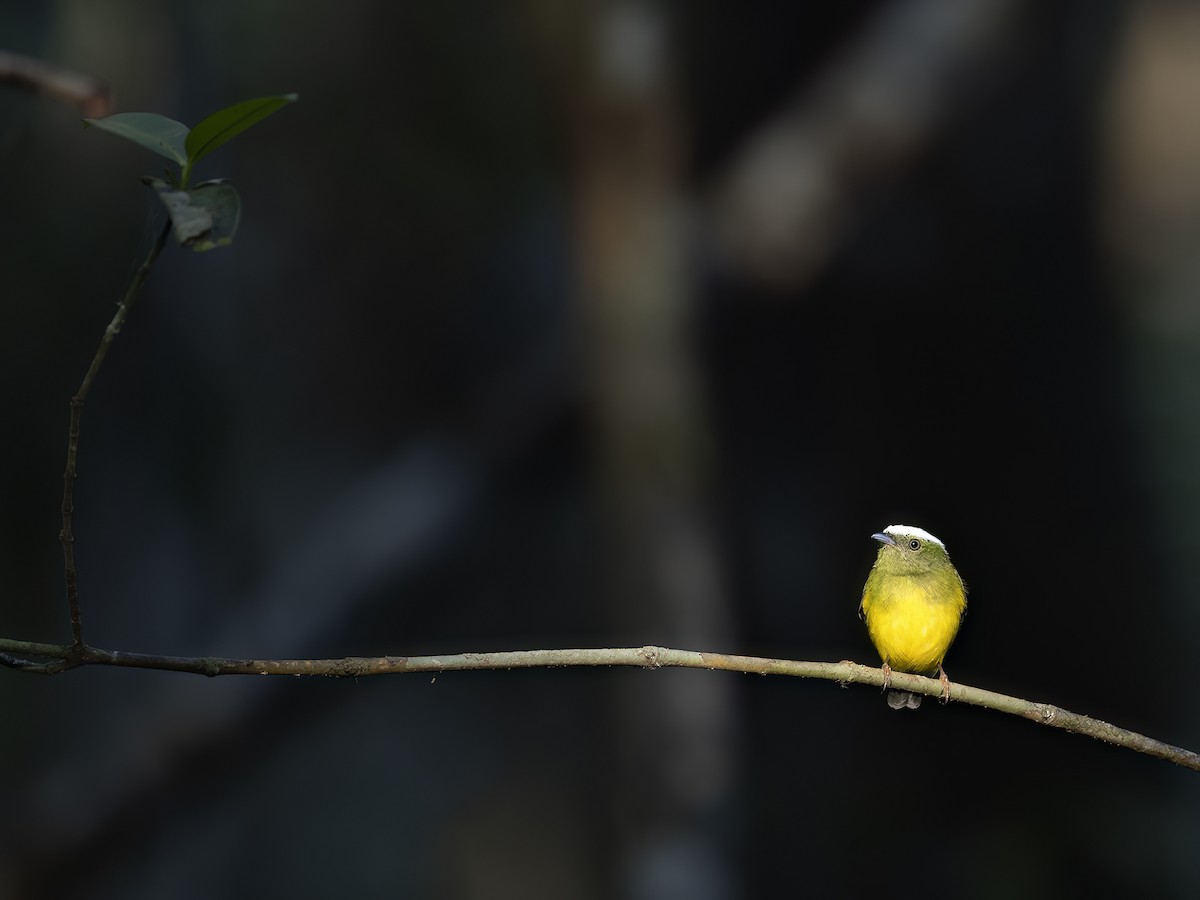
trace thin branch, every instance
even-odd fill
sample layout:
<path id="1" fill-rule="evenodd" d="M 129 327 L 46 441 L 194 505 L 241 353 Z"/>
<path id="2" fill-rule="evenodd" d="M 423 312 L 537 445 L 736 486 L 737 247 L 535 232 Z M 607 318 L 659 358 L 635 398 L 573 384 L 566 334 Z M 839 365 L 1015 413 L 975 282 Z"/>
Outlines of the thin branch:
<path id="1" fill-rule="evenodd" d="M 22 670 L 38 665 L 25 659 L 31 657 L 60 661 L 63 665 L 48 663 L 35 670 L 51 674 L 88 664 L 164 670 L 215 676 L 240 674 L 308 676 L 351 678 L 400 673 L 586 666 L 627 666 L 653 669 L 671 667 L 732 671 L 749 674 L 778 675 L 834 681 L 844 686 L 861 683 L 883 688 L 883 670 L 846 661 L 832 663 L 764 658 L 656 647 L 506 651 L 428 656 L 349 657 L 337 659 L 288 659 L 258 660 L 215 657 L 176 657 L 31 642 L 0 638 L 0 665 L 11 665 L 19 656 Z M 1046 703 L 1039 703 L 952 682 L 950 700 L 986 708 L 1086 736 L 1200 771 L 1200 754 Z M 892 671 L 890 686 L 926 695 L 940 696 L 940 680 Z"/>
<path id="2" fill-rule="evenodd" d="M 67 455 L 63 478 L 64 484 L 61 512 L 62 524 L 60 539 L 63 549 L 66 590 L 74 647 L 77 651 L 84 648 L 82 625 L 74 550 L 73 516 L 74 510 L 74 489 L 77 476 L 77 462 L 80 427 L 84 403 L 111 345 L 119 332 L 142 289 L 154 263 L 164 248 L 170 233 L 171 224 L 169 219 L 146 258 L 136 272 L 110 323 L 106 328 L 96 352 L 76 394 L 71 398 Z"/>

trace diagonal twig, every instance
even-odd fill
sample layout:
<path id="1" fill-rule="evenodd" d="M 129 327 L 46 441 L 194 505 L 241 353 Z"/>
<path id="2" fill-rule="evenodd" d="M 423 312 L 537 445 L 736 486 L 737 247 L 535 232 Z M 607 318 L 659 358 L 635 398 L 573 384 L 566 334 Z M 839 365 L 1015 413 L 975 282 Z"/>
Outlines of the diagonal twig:
<path id="1" fill-rule="evenodd" d="M 63 478 L 64 486 L 61 510 L 62 520 L 60 539 L 63 549 L 66 590 L 74 649 L 79 650 L 85 647 L 82 626 L 82 617 L 78 594 L 78 581 L 74 550 L 73 514 L 74 510 L 74 489 L 77 476 L 77 462 L 80 427 L 84 403 L 112 343 L 115 339 L 140 293 L 154 263 L 164 248 L 172 226 L 168 220 L 148 254 L 136 272 L 110 323 L 105 330 L 95 354 L 77 392 L 70 400 L 70 411 L 67 455 Z"/>

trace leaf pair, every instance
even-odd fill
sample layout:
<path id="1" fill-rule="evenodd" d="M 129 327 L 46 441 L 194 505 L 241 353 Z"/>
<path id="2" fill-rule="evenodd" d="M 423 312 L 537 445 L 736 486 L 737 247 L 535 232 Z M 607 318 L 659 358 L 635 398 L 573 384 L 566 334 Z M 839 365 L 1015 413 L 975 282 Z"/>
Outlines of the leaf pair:
<path id="1" fill-rule="evenodd" d="M 195 163 L 243 131 L 297 98 L 295 93 L 257 98 L 239 103 L 210 115 L 191 129 L 177 121 L 154 113 L 123 113 L 99 119 L 87 118 L 84 122 L 143 146 L 180 166 L 180 176 L 171 183 L 157 179 L 143 179 L 154 188 L 171 216 L 175 237 L 180 243 L 198 251 L 230 244 L 240 219 L 240 199 L 235 189 L 225 182 L 209 182 L 188 190 L 192 170 Z"/>

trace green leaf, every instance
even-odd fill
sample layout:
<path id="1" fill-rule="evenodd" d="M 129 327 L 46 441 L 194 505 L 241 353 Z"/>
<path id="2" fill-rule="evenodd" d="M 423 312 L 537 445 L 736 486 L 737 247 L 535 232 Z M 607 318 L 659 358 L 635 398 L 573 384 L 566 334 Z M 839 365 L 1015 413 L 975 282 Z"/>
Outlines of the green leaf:
<path id="1" fill-rule="evenodd" d="M 172 220 L 174 238 L 182 245 L 199 252 L 230 245 L 240 222 L 241 205 L 238 193 L 232 185 L 223 181 L 207 181 L 189 190 L 177 190 L 167 182 L 156 178 L 144 178 L 144 182 L 154 188 Z"/>
<path id="2" fill-rule="evenodd" d="M 189 166 L 259 121 L 285 105 L 298 99 L 298 95 L 292 93 L 259 98 L 239 103 L 212 114 L 196 125 L 187 136 L 185 147 Z"/>
<path id="3" fill-rule="evenodd" d="M 121 113 L 103 118 L 84 118 L 85 127 L 91 125 L 134 142 L 161 155 L 183 166 L 187 160 L 186 141 L 189 137 L 189 129 L 181 123 L 155 113 Z"/>

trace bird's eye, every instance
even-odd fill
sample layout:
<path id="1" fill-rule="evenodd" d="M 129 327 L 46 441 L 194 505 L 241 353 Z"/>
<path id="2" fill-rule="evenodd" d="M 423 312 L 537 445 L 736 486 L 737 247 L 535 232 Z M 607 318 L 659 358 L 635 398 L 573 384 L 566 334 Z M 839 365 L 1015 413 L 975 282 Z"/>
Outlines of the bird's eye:
<path id="1" fill-rule="evenodd" d="M 921 544 L 920 540 L 913 538 L 915 539 L 910 540 L 908 547 L 913 551 L 920 550 Z"/>

